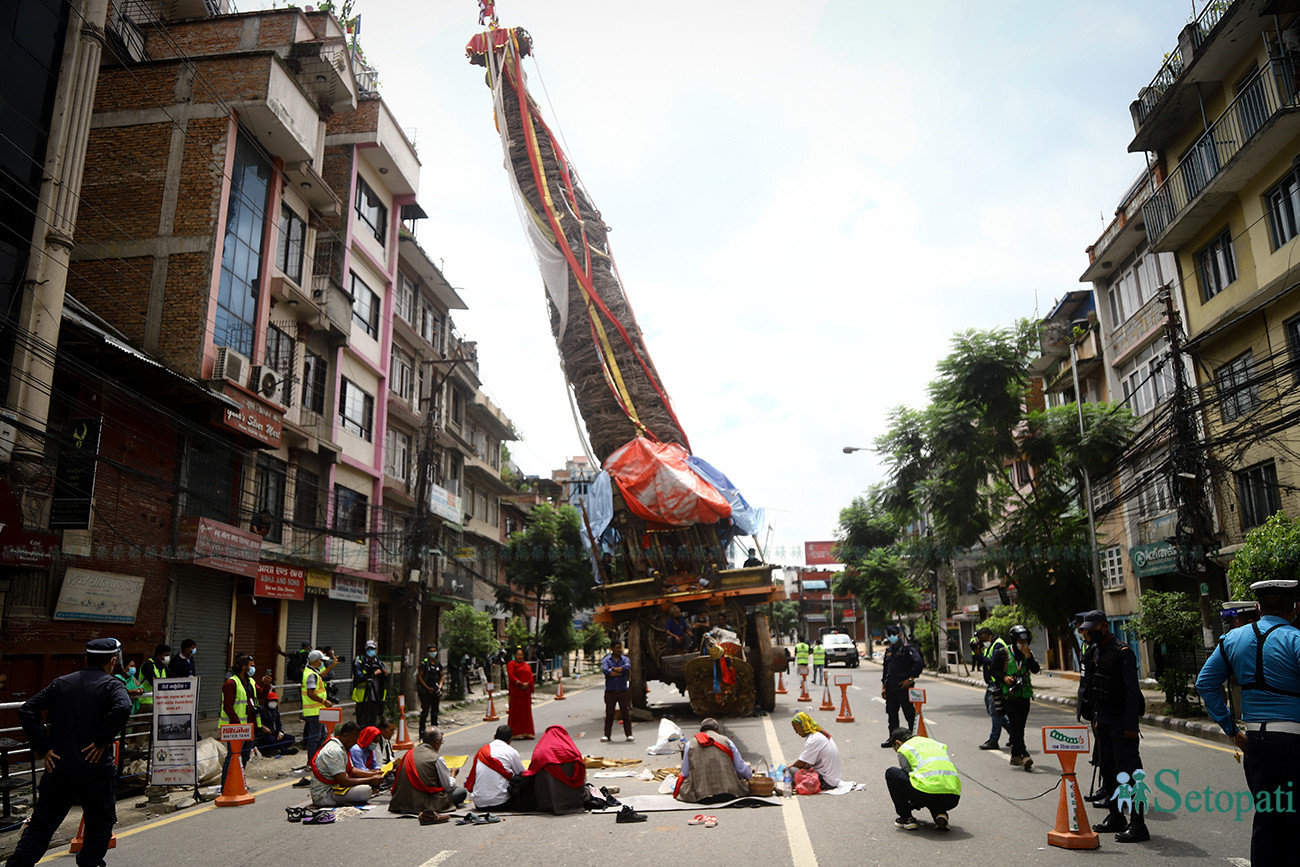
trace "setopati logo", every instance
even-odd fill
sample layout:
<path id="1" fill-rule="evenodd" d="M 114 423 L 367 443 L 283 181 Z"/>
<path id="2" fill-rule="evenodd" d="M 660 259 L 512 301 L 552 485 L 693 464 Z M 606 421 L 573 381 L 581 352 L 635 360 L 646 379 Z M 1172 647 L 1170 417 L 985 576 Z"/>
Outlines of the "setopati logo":
<path id="1" fill-rule="evenodd" d="M 1293 781 L 1270 791 L 1262 791 L 1254 795 L 1248 790 L 1218 790 L 1208 787 L 1186 791 L 1180 790 L 1180 772 L 1176 769 L 1160 769 L 1153 776 L 1154 788 L 1146 782 L 1146 772 L 1138 768 L 1131 777 L 1123 771 L 1116 776 L 1118 785 L 1112 796 L 1121 812 L 1131 812 L 1141 807 L 1147 812 L 1233 813 L 1234 821 L 1240 821 L 1251 812 L 1295 814 Z"/>
<path id="2" fill-rule="evenodd" d="M 1084 736 L 1074 736 L 1068 735 L 1059 729 L 1050 729 L 1048 733 L 1049 737 L 1063 744 L 1078 746 L 1084 744 L 1085 740 Z"/>

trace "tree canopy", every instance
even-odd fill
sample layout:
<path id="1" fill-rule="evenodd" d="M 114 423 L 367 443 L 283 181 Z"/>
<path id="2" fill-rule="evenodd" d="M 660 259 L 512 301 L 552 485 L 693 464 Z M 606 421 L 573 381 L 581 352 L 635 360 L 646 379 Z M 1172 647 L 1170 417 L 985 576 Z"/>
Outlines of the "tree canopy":
<path id="1" fill-rule="evenodd" d="M 577 635 L 572 624 L 574 612 L 595 604 L 596 596 L 590 556 L 582 544 L 581 517 L 576 509 L 566 504 L 556 508 L 543 502 L 532 509 L 523 529 L 511 536 L 506 545 L 506 572 L 508 583 L 498 587 L 497 604 L 520 616 L 526 612 L 525 598 L 533 600 L 544 615 L 537 631 L 542 644 L 550 651 L 559 652 L 576 649 Z"/>

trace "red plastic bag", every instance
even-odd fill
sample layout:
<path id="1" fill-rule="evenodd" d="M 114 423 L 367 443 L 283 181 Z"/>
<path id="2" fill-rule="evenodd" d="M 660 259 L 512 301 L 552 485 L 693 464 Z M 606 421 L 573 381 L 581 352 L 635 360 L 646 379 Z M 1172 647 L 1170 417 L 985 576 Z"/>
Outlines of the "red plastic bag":
<path id="1" fill-rule="evenodd" d="M 794 776 L 795 793 L 799 795 L 811 795 L 818 794 L 821 790 L 821 784 L 819 774 L 811 769 L 797 769 Z"/>

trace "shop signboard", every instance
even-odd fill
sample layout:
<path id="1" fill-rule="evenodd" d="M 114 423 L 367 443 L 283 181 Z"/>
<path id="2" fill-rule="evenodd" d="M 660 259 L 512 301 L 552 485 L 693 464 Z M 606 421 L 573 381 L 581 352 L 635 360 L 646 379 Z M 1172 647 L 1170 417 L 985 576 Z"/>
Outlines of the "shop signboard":
<path id="1" fill-rule="evenodd" d="M 333 575 L 331 583 L 331 588 L 329 592 L 329 598 L 339 600 L 365 604 L 370 601 L 369 584 L 365 579 L 351 578 L 340 575 Z"/>
<path id="2" fill-rule="evenodd" d="M 55 474 L 49 525 L 50 529 L 88 529 L 90 524 L 101 430 L 101 418 L 72 418 L 66 424 L 69 443 L 60 445 L 58 452 L 58 464 Z"/>
<path id="3" fill-rule="evenodd" d="M 186 516 L 181 519 L 179 549 L 182 558 L 191 557 L 196 565 L 250 578 L 257 578 L 262 537 L 211 519 L 195 516 Z"/>
<path id="4" fill-rule="evenodd" d="M 77 568 L 68 568 L 65 574 L 53 617 L 57 621 L 88 621 L 131 624 L 135 622 L 139 603 L 145 581 L 142 577 Z"/>
<path id="5" fill-rule="evenodd" d="M 1178 562 L 1178 550 L 1172 542 L 1164 541 L 1158 543 L 1131 547 L 1130 554 L 1135 576 L 1140 577 L 1147 577 L 1176 571 Z"/>
<path id="6" fill-rule="evenodd" d="M 833 554 L 834 541 L 819 541 L 815 542 L 805 542 L 805 563 L 808 566 L 837 565 L 841 562 Z"/>
<path id="7" fill-rule="evenodd" d="M 444 520 L 459 523 L 463 517 L 458 495 L 439 486 L 429 483 L 429 507 L 431 512 Z"/>
<path id="8" fill-rule="evenodd" d="M 278 599 L 303 600 L 305 596 L 306 582 L 306 571 L 301 568 L 276 563 L 260 562 L 258 566 L 258 573 L 254 587 L 254 596 L 263 598 Z"/>

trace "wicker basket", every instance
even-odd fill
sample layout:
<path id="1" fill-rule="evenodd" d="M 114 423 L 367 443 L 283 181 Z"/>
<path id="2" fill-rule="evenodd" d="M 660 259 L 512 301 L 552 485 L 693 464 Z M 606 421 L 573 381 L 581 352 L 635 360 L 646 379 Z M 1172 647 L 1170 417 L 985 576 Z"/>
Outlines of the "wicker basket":
<path id="1" fill-rule="evenodd" d="M 748 782 L 750 796 L 769 797 L 775 794 L 775 781 L 770 777 L 766 760 L 762 760 L 763 770 L 760 775 L 759 769 L 755 768 Z"/>

